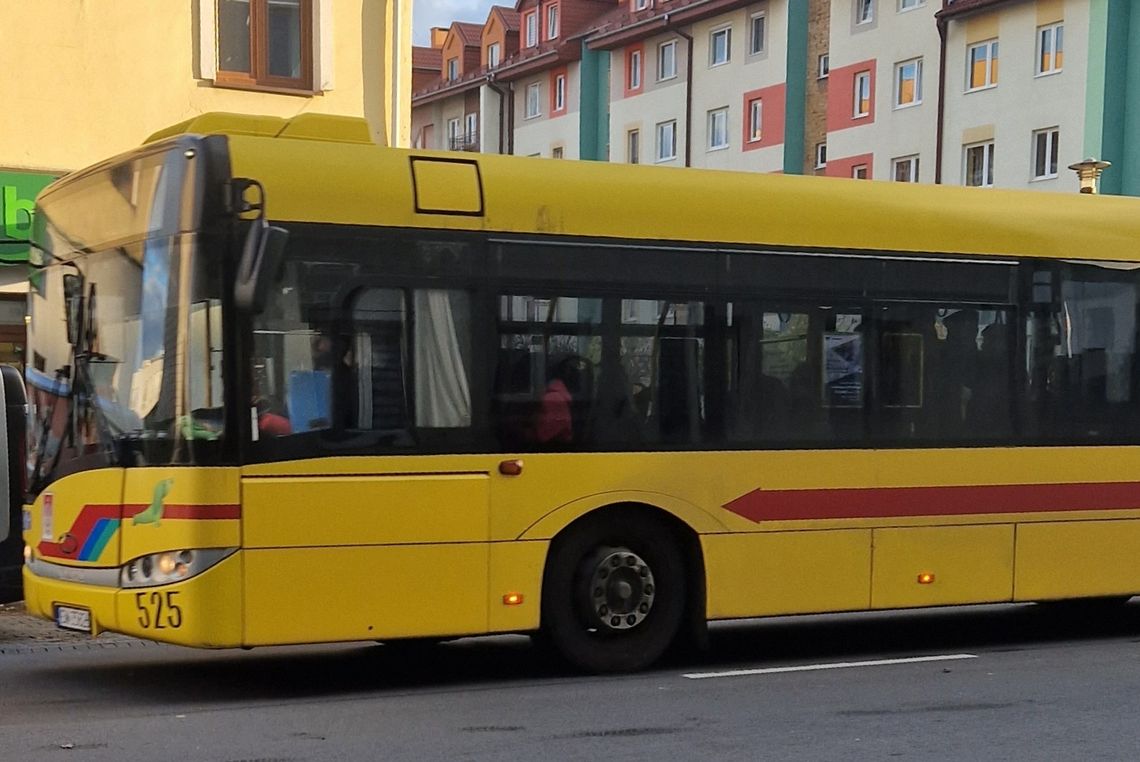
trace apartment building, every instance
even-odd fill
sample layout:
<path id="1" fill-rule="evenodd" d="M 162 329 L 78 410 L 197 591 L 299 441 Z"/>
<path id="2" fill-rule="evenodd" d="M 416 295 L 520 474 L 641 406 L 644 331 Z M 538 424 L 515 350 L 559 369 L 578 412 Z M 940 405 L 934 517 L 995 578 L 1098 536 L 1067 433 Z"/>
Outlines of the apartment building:
<path id="1" fill-rule="evenodd" d="M 1140 39 L 1140 6 L 1120 0 L 613 0 L 605 2 L 523 0 L 515 6 L 520 26 L 518 47 L 487 80 L 505 89 L 508 117 L 502 120 L 501 150 L 517 154 L 757 171 L 819 174 L 850 178 L 1024 188 L 1075 193 L 1079 181 L 1069 165 L 1091 156 L 1113 163 L 1101 181 L 1102 192 L 1140 195 L 1140 111 L 1126 105 L 1140 101 L 1140 76 L 1129 63 L 1132 40 Z M 571 8 L 580 22 L 574 30 L 565 19 Z"/>

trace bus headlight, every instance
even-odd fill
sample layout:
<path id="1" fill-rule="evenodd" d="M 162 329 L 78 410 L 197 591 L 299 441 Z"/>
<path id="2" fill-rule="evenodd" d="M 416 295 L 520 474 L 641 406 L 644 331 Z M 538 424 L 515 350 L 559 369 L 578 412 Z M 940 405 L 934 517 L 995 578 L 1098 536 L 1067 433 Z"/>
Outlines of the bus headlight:
<path id="1" fill-rule="evenodd" d="M 121 567 L 120 576 L 121 588 L 132 588 L 164 585 L 182 581 L 198 574 L 215 565 L 236 551 L 236 548 L 214 548 L 210 549 L 187 549 L 155 553 L 131 560 Z"/>

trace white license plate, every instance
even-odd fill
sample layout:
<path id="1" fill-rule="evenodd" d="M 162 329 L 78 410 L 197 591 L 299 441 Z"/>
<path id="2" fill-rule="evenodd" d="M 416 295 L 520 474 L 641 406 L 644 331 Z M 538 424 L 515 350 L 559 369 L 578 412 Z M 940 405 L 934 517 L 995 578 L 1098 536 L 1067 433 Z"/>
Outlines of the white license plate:
<path id="1" fill-rule="evenodd" d="M 90 633 L 92 629 L 91 626 L 91 618 L 89 610 L 65 606 L 57 606 L 55 612 L 57 626 L 63 629 L 73 630 Z"/>

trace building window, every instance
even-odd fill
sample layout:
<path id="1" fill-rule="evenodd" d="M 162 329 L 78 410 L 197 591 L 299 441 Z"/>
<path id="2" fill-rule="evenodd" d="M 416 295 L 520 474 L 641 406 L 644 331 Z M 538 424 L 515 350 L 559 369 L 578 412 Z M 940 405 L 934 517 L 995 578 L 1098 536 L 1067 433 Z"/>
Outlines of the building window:
<path id="1" fill-rule="evenodd" d="M 561 112 L 565 110 L 566 106 L 565 100 L 566 92 L 566 76 L 563 74 L 557 74 L 554 79 L 552 112 Z"/>
<path id="2" fill-rule="evenodd" d="M 872 22 L 874 18 L 874 0 L 856 0 L 856 24 L 864 24 Z"/>
<path id="3" fill-rule="evenodd" d="M 676 40 L 663 43 L 658 46 L 658 55 L 657 78 L 660 81 L 670 79 L 676 77 L 677 73 L 676 64 Z"/>
<path id="4" fill-rule="evenodd" d="M 992 140 L 987 142 L 965 147 L 965 163 L 964 184 L 969 187 L 993 187 L 993 179 L 994 144 Z"/>
<path id="5" fill-rule="evenodd" d="M 447 77 L 448 81 L 455 81 L 458 77 L 458 58 L 450 58 L 447 63 Z"/>
<path id="6" fill-rule="evenodd" d="M 762 99 L 757 98 L 749 101 L 749 116 L 748 139 L 751 143 L 762 139 Z"/>
<path id="7" fill-rule="evenodd" d="M 556 159 L 560 159 L 564 158 L 564 146 L 556 146 L 552 148 L 552 158 Z"/>
<path id="8" fill-rule="evenodd" d="M 926 0 L 899 0 L 899 11 L 907 11 L 925 5 Z"/>
<path id="9" fill-rule="evenodd" d="M 632 10 L 637 11 L 643 10 L 649 7 L 649 0 L 632 0 Z"/>
<path id="10" fill-rule="evenodd" d="M 641 49 L 631 50 L 628 56 L 627 69 L 628 74 L 627 81 L 627 89 L 631 91 L 635 91 L 640 89 L 642 84 L 642 74 L 641 59 L 642 53 Z"/>
<path id="11" fill-rule="evenodd" d="M 676 120 L 656 124 L 656 161 L 660 162 L 672 160 L 676 158 Z"/>
<path id="12" fill-rule="evenodd" d="M 899 182 L 905 182 L 914 183 L 919 181 L 919 156 L 908 156 L 899 158 L 892 159 L 892 180 Z"/>
<path id="13" fill-rule="evenodd" d="M 478 113 L 468 113 L 465 117 L 466 136 L 469 143 L 474 143 L 477 137 L 478 121 Z"/>
<path id="14" fill-rule="evenodd" d="M 555 2 L 546 6 L 546 39 L 550 40 L 558 38 L 559 32 L 559 6 Z"/>
<path id="15" fill-rule="evenodd" d="M 535 47 L 538 43 L 538 23 L 537 12 L 529 12 L 524 17 L 525 39 L 525 47 Z"/>
<path id="16" fill-rule="evenodd" d="M 540 106 L 540 83 L 533 83 L 526 86 L 525 113 L 525 118 L 533 118 L 541 115 Z"/>
<path id="17" fill-rule="evenodd" d="M 973 90 L 985 88 L 996 85 L 998 81 L 998 40 L 990 40 L 969 46 L 967 57 L 968 68 L 967 75 L 967 90 Z"/>
<path id="18" fill-rule="evenodd" d="M 825 167 L 827 162 L 827 148 L 826 143 L 818 143 L 815 147 L 815 169 L 821 169 Z"/>
<path id="19" fill-rule="evenodd" d="M 448 150 L 460 150 L 462 145 L 461 128 L 461 120 L 457 118 L 448 119 L 447 126 Z"/>
<path id="20" fill-rule="evenodd" d="M 1034 159 L 1033 166 L 1033 179 L 1038 180 L 1056 178 L 1058 174 L 1058 159 L 1059 129 L 1055 127 L 1033 132 Z"/>
<path id="21" fill-rule="evenodd" d="M 1037 38 L 1038 52 L 1037 61 L 1037 75 L 1057 73 L 1062 70 L 1063 62 L 1063 36 L 1064 26 L 1059 23 L 1039 28 Z"/>
<path id="22" fill-rule="evenodd" d="M 640 134 L 638 129 L 634 129 L 627 132 L 627 161 L 631 164 L 636 164 L 640 163 Z"/>
<path id="23" fill-rule="evenodd" d="M 819 56 L 817 70 L 819 79 L 827 78 L 829 74 L 829 54 L 826 53 Z"/>
<path id="24" fill-rule="evenodd" d="M 501 58 L 500 43 L 495 42 L 487 46 L 487 62 L 488 68 L 494 68 L 499 65 Z"/>
<path id="25" fill-rule="evenodd" d="M 708 111 L 708 150 L 720 150 L 728 147 L 728 110 L 726 106 L 725 108 L 716 109 Z"/>
<path id="26" fill-rule="evenodd" d="M 870 112 L 871 98 L 870 94 L 871 78 L 870 72 L 865 72 L 856 73 L 854 80 L 853 105 L 853 117 L 860 117 L 868 116 Z"/>
<path id="27" fill-rule="evenodd" d="M 750 18 L 749 39 L 749 54 L 754 55 L 764 52 L 765 46 L 766 15 L 762 12 L 753 14 Z"/>
<path id="28" fill-rule="evenodd" d="M 922 103 L 922 76 L 923 62 L 921 58 L 897 64 L 895 68 L 896 73 L 895 80 L 895 107 L 903 107 L 915 105 Z"/>
<path id="29" fill-rule="evenodd" d="M 218 0 L 216 20 L 217 42 L 217 84 L 227 85 L 312 90 L 313 13 L 311 0 Z"/>
<path id="30" fill-rule="evenodd" d="M 730 48 L 731 42 L 731 28 L 722 28 L 712 32 L 710 36 L 710 66 L 717 66 L 727 63 L 730 59 L 731 52 Z"/>
<path id="31" fill-rule="evenodd" d="M 868 166 L 865 163 L 860 165 L 856 165 L 852 167 L 851 176 L 854 179 L 864 180 L 869 178 Z"/>

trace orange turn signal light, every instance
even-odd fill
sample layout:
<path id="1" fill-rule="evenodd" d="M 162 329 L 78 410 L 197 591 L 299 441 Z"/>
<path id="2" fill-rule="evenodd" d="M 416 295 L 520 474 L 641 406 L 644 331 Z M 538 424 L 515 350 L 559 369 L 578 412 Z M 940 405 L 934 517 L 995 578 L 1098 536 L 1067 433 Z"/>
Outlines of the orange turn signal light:
<path id="1" fill-rule="evenodd" d="M 524 596 L 520 593 L 508 593 L 503 595 L 502 599 L 503 605 L 511 606 L 520 605 L 524 602 Z"/>
<path id="2" fill-rule="evenodd" d="M 523 461 L 520 459 L 513 459 L 509 460 L 505 460 L 500 462 L 498 469 L 501 475 L 517 476 L 521 474 L 523 469 Z"/>
<path id="3" fill-rule="evenodd" d="M 933 573 L 926 572 L 918 574 L 917 579 L 918 584 L 927 585 L 932 584 L 935 580 L 935 576 Z"/>

